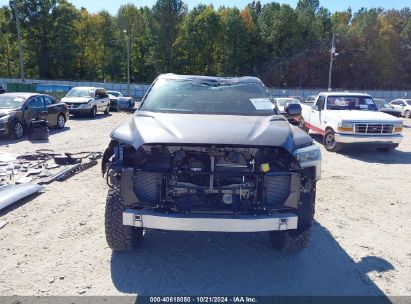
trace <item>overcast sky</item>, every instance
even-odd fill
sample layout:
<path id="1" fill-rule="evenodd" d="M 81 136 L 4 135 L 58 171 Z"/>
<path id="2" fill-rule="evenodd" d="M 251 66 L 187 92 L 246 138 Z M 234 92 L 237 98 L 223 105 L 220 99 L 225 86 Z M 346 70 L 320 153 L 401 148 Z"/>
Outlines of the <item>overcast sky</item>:
<path id="1" fill-rule="evenodd" d="M 382 7 L 388 9 L 394 8 L 399 9 L 406 7 L 411 7 L 411 0 L 346 0 L 342 1 L 330 0 L 320 0 L 321 5 L 327 8 L 333 12 L 335 11 L 346 10 L 349 6 L 355 11 L 363 7 L 367 8 L 376 7 Z M 141 0 L 137 1 L 123 0 L 98 0 L 100 1 L 92 0 L 68 0 L 77 7 L 84 7 L 93 13 L 105 9 L 114 15 L 122 4 L 133 3 L 138 6 L 148 6 L 150 7 L 157 1 L 153 0 Z M 222 5 L 229 6 L 235 6 L 242 8 L 253 0 L 187 0 L 185 1 L 188 5 L 190 9 L 200 3 L 207 4 L 213 4 L 216 8 Z M 287 3 L 294 7 L 299 0 L 280 0 L 274 2 Z M 9 1 L 7 0 L 0 0 L 0 6 L 8 5 Z M 261 0 L 262 4 L 274 1 Z"/>

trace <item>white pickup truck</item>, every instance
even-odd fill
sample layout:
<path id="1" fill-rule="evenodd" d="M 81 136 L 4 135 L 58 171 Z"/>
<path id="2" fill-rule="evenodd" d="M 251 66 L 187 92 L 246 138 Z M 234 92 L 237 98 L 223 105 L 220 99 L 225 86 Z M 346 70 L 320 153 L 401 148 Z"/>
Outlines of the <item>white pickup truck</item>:
<path id="1" fill-rule="evenodd" d="M 379 111 L 371 96 L 359 93 L 333 92 L 325 92 L 318 95 L 314 104 L 310 105 L 301 104 L 302 110 L 302 115 L 298 126 L 308 132 L 310 130 L 323 136 L 323 143 L 326 150 L 333 152 L 340 150 L 342 146 L 348 144 L 363 145 L 377 148 L 378 151 L 387 152 L 397 147 L 403 138 L 401 134 L 403 126 L 402 120 L 387 114 Z"/>

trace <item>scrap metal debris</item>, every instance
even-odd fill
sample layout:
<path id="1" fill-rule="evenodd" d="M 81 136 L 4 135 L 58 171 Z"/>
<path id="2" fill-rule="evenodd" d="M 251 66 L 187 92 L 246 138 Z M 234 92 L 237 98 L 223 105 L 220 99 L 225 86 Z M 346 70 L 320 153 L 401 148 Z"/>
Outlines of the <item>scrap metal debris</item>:
<path id="1" fill-rule="evenodd" d="M 47 184 L 55 180 L 63 180 L 62 176 L 68 176 L 68 173 L 73 174 L 87 169 L 95 165 L 95 162 L 103 155 L 99 152 L 89 152 L 67 153 L 62 154 L 46 149 L 42 149 L 31 153 L 20 155 L 16 155 L 8 153 L 0 153 L 1 164 L 0 169 L 0 184 L 19 184 L 32 182 L 39 184 Z M 63 168 L 58 172 L 55 170 L 59 168 Z M 81 165 L 79 166 L 72 166 L 74 165 Z"/>
<path id="2" fill-rule="evenodd" d="M 18 201 L 31 195 L 39 192 L 45 188 L 40 185 L 30 184 L 26 184 L 10 185 L 6 185 L 0 186 L 0 210 Z"/>
<path id="3" fill-rule="evenodd" d="M 40 185 L 49 184 L 54 181 L 63 181 L 80 172 L 88 169 L 96 165 L 98 159 L 102 157 L 102 153 L 98 152 L 58 153 L 47 149 L 42 149 L 29 154 L 17 155 L 9 153 L 0 153 L 0 210 L 32 194 L 40 192 L 45 187 Z"/>

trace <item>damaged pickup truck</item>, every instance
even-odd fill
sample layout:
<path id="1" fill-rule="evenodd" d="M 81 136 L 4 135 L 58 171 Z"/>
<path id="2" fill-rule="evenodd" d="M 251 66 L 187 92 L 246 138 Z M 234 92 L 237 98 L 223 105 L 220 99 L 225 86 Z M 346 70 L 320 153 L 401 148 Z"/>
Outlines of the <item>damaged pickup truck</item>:
<path id="1" fill-rule="evenodd" d="M 321 152 L 307 133 L 289 124 L 274 106 L 267 90 L 261 81 L 255 77 L 226 78 L 164 74 L 156 79 L 130 121 L 120 126 L 111 133 L 111 141 L 103 156 L 102 169 L 109 186 L 105 215 L 105 228 L 108 245 L 115 251 L 132 249 L 143 240 L 143 229 L 222 232 L 267 232 L 274 248 L 286 252 L 295 252 L 304 248 L 310 237 L 314 214 L 316 183 L 320 176 Z M 302 112 L 299 104 L 291 104 L 286 110 L 289 115 L 298 115 Z"/>

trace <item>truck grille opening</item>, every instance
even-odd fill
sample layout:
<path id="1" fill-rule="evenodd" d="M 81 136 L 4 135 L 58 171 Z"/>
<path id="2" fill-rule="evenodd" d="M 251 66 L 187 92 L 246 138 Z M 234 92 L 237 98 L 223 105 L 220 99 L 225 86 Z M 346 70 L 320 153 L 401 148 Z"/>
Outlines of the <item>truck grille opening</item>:
<path id="1" fill-rule="evenodd" d="M 355 133 L 375 134 L 382 134 L 393 133 L 394 129 L 394 124 L 386 124 L 372 123 L 368 124 L 364 123 L 365 124 L 355 124 Z"/>
<path id="2" fill-rule="evenodd" d="M 295 160 L 286 150 L 269 148 L 201 147 L 178 147 L 150 146 L 139 152 L 139 157 L 129 161 L 137 162 L 134 169 L 133 188 L 135 194 L 142 206 L 164 209 L 177 212 L 194 212 L 248 214 L 263 211 L 297 208 L 300 196 L 302 174 L 294 171 L 296 167 Z"/>
<path id="3" fill-rule="evenodd" d="M 79 108 L 81 104 L 75 104 L 77 103 L 70 104 L 72 103 L 66 103 L 66 105 L 67 105 L 69 109 Z"/>

